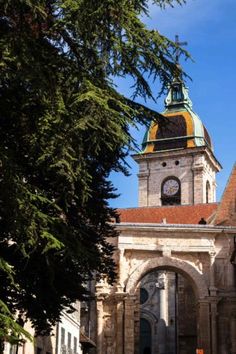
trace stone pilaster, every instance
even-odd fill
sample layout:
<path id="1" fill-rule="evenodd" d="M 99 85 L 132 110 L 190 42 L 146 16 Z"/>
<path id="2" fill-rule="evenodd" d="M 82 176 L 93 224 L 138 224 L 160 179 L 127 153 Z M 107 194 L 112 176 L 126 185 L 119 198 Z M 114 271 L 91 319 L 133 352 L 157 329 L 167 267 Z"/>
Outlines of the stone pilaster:
<path id="1" fill-rule="evenodd" d="M 196 165 L 193 167 L 194 179 L 193 184 L 194 182 L 194 204 L 204 203 L 203 196 L 203 167 L 200 163 L 200 165 Z"/>
<path id="2" fill-rule="evenodd" d="M 117 337 L 116 344 L 116 354 L 124 354 L 124 300 L 125 294 L 119 293 L 115 295 L 117 304 L 116 306 L 117 314 L 116 322 L 117 320 L 116 327 L 116 339 Z"/>
<path id="3" fill-rule="evenodd" d="M 218 340 L 219 344 L 219 348 L 218 349 L 220 354 L 226 354 L 230 353 L 229 350 L 228 339 L 229 341 L 229 328 L 228 324 L 229 320 L 227 316 L 221 316 L 219 319 L 218 327 L 219 335 Z"/>
<path id="4" fill-rule="evenodd" d="M 138 174 L 139 182 L 139 207 L 144 207 L 149 205 L 148 199 L 149 195 L 148 196 L 149 192 L 148 190 L 149 182 L 149 172 L 141 172 Z"/>
<path id="5" fill-rule="evenodd" d="M 217 314 L 218 316 L 217 308 L 217 304 L 219 300 L 217 297 L 217 289 L 215 286 L 215 259 L 216 253 L 215 251 L 211 251 L 210 253 L 209 251 L 210 261 L 210 284 L 209 288 L 210 298 L 209 297 L 210 305 L 210 309 L 211 329 L 211 346 L 212 354 L 217 354 Z"/>
<path id="6" fill-rule="evenodd" d="M 125 341 L 124 346 L 124 350 L 125 354 L 134 354 L 134 300 L 135 300 L 134 296 L 130 295 L 125 299 L 125 315 L 124 334 Z"/>
<path id="7" fill-rule="evenodd" d="M 235 314 L 234 312 L 233 317 L 231 317 L 230 324 L 230 330 L 231 346 L 231 354 L 236 354 L 236 312 Z"/>
<path id="8" fill-rule="evenodd" d="M 228 265 L 228 272 L 227 270 L 228 275 L 228 279 L 227 284 L 229 289 L 234 290 L 235 290 L 235 266 L 229 262 Z"/>
<path id="9" fill-rule="evenodd" d="M 213 288 L 215 288 L 215 265 L 214 267 L 216 252 L 214 251 L 210 252 L 209 251 L 210 261 L 210 289 Z"/>
<path id="10" fill-rule="evenodd" d="M 103 297 L 99 296 L 97 299 L 97 354 L 104 354 L 103 347 L 104 336 L 103 331 L 103 314 L 104 316 L 103 307 Z"/>
<path id="11" fill-rule="evenodd" d="M 211 343 L 210 322 L 210 317 L 209 304 L 208 300 L 202 299 L 204 300 L 199 300 L 198 307 L 198 348 L 204 350 L 204 354 L 211 354 Z"/>
<path id="12" fill-rule="evenodd" d="M 217 306 L 219 299 L 218 300 L 216 296 L 210 299 L 210 306 L 211 324 L 211 344 L 212 350 L 211 354 L 216 354 L 218 353 L 217 336 L 217 317 L 218 315 Z"/>

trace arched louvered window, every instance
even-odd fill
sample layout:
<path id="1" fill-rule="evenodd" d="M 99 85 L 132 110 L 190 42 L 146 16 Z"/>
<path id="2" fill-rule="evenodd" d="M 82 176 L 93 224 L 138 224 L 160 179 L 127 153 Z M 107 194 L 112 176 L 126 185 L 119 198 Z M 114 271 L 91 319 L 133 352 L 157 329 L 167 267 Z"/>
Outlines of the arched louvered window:
<path id="1" fill-rule="evenodd" d="M 210 193 L 211 189 L 209 181 L 207 181 L 206 184 L 206 203 L 209 203 L 211 201 L 210 198 Z"/>

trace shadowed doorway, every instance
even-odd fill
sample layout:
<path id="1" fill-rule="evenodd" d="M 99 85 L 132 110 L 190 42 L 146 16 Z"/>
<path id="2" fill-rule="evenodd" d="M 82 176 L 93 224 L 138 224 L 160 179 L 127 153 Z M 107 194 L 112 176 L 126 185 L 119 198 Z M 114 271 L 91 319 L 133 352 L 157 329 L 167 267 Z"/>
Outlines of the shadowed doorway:
<path id="1" fill-rule="evenodd" d="M 140 320 L 139 327 L 140 331 L 139 342 L 139 354 L 195 354 L 197 346 L 197 331 L 196 308 L 196 300 L 194 292 L 191 285 L 188 280 L 178 273 L 167 270 L 155 270 L 145 275 L 140 282 Z"/>
<path id="2" fill-rule="evenodd" d="M 141 318 L 140 321 L 140 354 L 151 354 L 152 339 L 151 336 L 151 326 L 147 319 Z"/>

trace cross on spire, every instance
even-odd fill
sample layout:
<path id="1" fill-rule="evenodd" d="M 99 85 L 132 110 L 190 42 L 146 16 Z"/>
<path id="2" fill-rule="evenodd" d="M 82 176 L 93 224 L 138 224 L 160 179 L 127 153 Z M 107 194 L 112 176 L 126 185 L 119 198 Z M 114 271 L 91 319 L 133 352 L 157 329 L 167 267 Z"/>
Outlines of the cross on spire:
<path id="1" fill-rule="evenodd" d="M 186 41 L 184 42 L 179 41 L 179 37 L 177 34 L 175 37 L 175 44 L 178 46 L 186 46 L 188 43 Z M 176 60 L 175 58 L 176 64 L 179 63 L 179 58 L 181 54 L 181 52 L 179 48 L 176 48 Z"/>

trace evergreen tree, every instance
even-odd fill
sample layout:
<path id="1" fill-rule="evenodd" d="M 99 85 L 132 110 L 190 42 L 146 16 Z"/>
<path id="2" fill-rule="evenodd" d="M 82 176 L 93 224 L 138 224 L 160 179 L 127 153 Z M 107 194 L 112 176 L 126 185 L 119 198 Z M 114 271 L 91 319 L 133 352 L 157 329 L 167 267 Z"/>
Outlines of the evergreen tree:
<path id="1" fill-rule="evenodd" d="M 177 69 L 174 60 L 175 44 L 157 31 L 147 29 L 141 19 L 142 14 L 148 14 L 148 0 L 0 0 L 0 165 L 0 302 L 0 337 L 6 339 L 11 333 L 15 339 L 19 329 L 11 318 L 17 314 L 31 320 L 37 332 L 45 335 L 59 318 L 60 312 L 77 299 L 82 299 L 86 293 L 84 282 L 96 272 L 98 278 L 106 276 L 109 282 L 114 281 L 115 271 L 112 255 L 113 249 L 105 238 L 116 236 L 116 232 L 109 221 L 117 216 L 116 211 L 108 206 L 108 199 L 116 196 L 114 188 L 108 178 L 111 171 L 127 171 L 124 160 L 133 144 L 128 127 L 140 122 L 147 124 L 151 118 L 159 118 L 158 114 L 119 94 L 113 84 L 113 78 L 130 76 L 134 79 L 133 93 L 135 97 L 153 98 L 147 77 L 160 80 L 163 90 Z M 183 0 L 152 0 L 156 5 L 163 8 L 167 5 L 182 4 Z"/>

